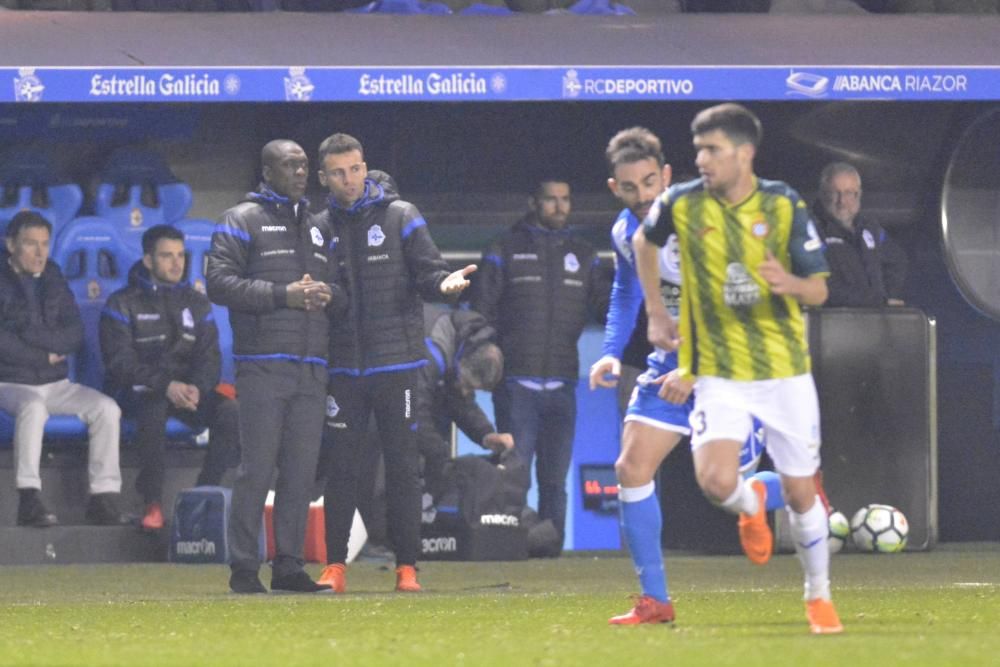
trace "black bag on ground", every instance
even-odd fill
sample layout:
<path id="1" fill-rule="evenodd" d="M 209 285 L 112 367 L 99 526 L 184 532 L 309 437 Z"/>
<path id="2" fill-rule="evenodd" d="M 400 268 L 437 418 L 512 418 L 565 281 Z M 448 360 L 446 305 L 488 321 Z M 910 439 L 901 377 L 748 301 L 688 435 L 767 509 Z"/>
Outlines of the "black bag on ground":
<path id="1" fill-rule="evenodd" d="M 459 457 L 447 463 L 443 476 L 443 490 L 440 497 L 435 499 L 433 512 L 425 512 L 425 522 L 422 527 L 422 559 L 474 560 L 519 560 L 527 557 L 527 530 L 521 525 L 520 516 L 523 509 L 530 480 L 525 466 L 509 453 L 497 464 L 486 457 L 476 456 Z"/>

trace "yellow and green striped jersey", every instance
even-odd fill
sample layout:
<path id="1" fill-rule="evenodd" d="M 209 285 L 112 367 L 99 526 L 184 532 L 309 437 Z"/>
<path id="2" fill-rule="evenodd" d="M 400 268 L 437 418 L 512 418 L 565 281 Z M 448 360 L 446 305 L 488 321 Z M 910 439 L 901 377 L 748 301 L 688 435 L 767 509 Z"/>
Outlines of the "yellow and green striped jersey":
<path id="1" fill-rule="evenodd" d="M 772 294 L 769 285 L 757 272 L 769 249 L 785 268 L 798 276 L 827 275 L 829 271 L 819 236 L 799 195 L 785 183 L 756 179 L 752 195 L 732 206 L 709 194 L 699 179 L 671 187 L 659 198 L 644 223 L 647 239 L 662 246 L 673 232 L 677 235 L 681 258 L 682 289 L 680 325 L 682 344 L 679 353 L 679 366 L 684 373 L 721 377 L 736 380 L 757 380 L 791 377 L 811 371 L 803 317 L 798 303 L 793 297 Z"/>

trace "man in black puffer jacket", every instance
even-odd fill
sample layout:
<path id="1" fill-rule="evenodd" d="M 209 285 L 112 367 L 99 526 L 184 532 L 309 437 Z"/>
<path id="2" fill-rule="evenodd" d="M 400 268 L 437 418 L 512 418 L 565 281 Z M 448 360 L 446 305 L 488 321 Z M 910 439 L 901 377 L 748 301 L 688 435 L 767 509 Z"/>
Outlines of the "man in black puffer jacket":
<path id="1" fill-rule="evenodd" d="M 365 432 L 373 412 L 384 449 L 388 495 L 388 520 L 397 558 L 397 591 L 419 591 L 414 567 L 420 548 L 420 497 L 415 402 L 419 367 L 424 365 L 423 300 L 441 300 L 466 288 L 474 264 L 450 274 L 416 206 L 401 200 L 387 178 L 381 184 L 368 178 L 361 143 L 346 134 L 334 134 L 320 144 L 320 182 L 330 190 L 329 205 L 322 218 L 332 229 L 337 275 L 350 297 L 347 315 L 331 321 L 327 422 L 330 464 L 324 496 L 328 566 L 319 580 L 340 592 L 344 590 L 347 543 L 357 502 Z"/>
<path id="2" fill-rule="evenodd" d="M 140 525 L 149 532 L 163 529 L 164 436 L 167 417 L 174 417 L 196 430 L 210 429 L 209 446 L 197 485 L 217 485 L 227 467 L 227 459 L 239 446 L 237 403 L 216 391 L 221 367 L 218 333 L 209 300 L 183 280 L 186 259 L 183 233 L 173 226 L 155 225 L 142 236 L 143 257 L 129 271 L 128 286 L 112 294 L 106 302 L 100 322 L 100 339 L 106 388 L 137 421 L 136 440 L 140 451 L 141 469 L 135 485 L 146 505 Z"/>
<path id="3" fill-rule="evenodd" d="M 327 310 L 342 306 L 343 294 L 339 287 L 327 283 L 331 237 L 327 223 L 309 214 L 304 196 L 308 177 L 308 160 L 302 148 L 291 140 L 273 140 L 264 146 L 261 157 L 263 182 L 259 191 L 223 214 L 213 234 L 206 273 L 208 297 L 215 302 L 228 307 L 233 334 L 237 394 L 240 402 L 241 462 L 233 491 L 230 529 L 231 569 L 230 588 L 237 593 L 266 593 L 259 579 L 258 538 L 263 510 L 273 474 L 277 468 L 273 521 L 276 550 L 271 578 L 272 589 L 295 592 L 318 592 L 330 589 L 316 584 L 303 569 L 305 528 L 322 435 L 325 393 L 328 322 Z"/>
<path id="4" fill-rule="evenodd" d="M 73 414 L 88 425 L 90 498 L 86 513 L 88 521 L 99 524 L 119 524 L 125 521 L 116 505 L 121 485 L 119 462 L 120 410 L 115 401 L 94 389 L 69 381 L 67 358 L 82 345 L 83 327 L 76 302 L 58 266 L 48 259 L 52 225 L 34 211 L 21 211 L 13 217 L 6 230 L 6 254 L 0 255 L 0 408 L 15 417 L 14 447 L 19 498 L 17 524 L 44 528 L 57 524 L 57 517 L 47 510 L 41 499 L 40 461 L 45 424 L 50 414 Z"/>
<path id="5" fill-rule="evenodd" d="M 593 246 L 566 227 L 571 208 L 569 184 L 556 178 L 541 181 L 529 202 L 530 212 L 496 240 L 484 254 L 472 304 L 498 331 L 505 362 L 505 379 L 493 392 L 498 428 L 513 434 L 515 450 L 529 470 L 535 458 L 540 517 L 551 521 L 563 536 L 567 504 L 566 479 L 571 461 L 576 412 L 576 387 L 579 377 L 578 341 L 589 314 L 601 318 L 607 310 L 611 282 L 600 266 Z"/>

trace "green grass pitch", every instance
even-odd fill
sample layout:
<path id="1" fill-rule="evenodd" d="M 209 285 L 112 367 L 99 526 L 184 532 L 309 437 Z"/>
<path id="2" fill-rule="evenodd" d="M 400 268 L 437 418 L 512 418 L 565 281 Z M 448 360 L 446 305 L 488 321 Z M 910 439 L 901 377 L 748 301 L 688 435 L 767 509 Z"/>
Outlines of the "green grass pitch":
<path id="1" fill-rule="evenodd" d="M 668 571 L 679 620 L 672 626 L 608 627 L 607 617 L 627 610 L 636 585 L 629 560 L 622 554 L 574 555 L 555 560 L 495 563 L 422 563 L 422 594 L 394 594 L 392 570 L 365 562 L 349 567 L 348 593 L 341 596 L 274 595 L 241 597 L 227 593 L 228 567 L 159 564 L 15 567 L 0 567 L 0 665 L 325 665 L 569 665 L 613 667 L 620 665 L 780 665 L 919 666 L 1000 664 L 1000 544 L 946 545 L 930 552 L 893 555 L 842 554 L 832 557 L 834 596 L 846 630 L 842 636 L 809 636 L 803 614 L 799 566 L 792 555 L 776 555 L 766 567 L 754 567 L 741 557 L 668 555 Z"/>

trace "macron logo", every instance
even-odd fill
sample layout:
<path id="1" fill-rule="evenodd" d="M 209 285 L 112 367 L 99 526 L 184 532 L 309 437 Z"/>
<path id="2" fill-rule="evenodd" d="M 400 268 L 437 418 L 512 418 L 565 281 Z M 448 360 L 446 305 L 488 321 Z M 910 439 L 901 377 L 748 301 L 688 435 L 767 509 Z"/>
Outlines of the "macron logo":
<path id="1" fill-rule="evenodd" d="M 519 519 L 517 516 L 505 514 L 485 514 L 480 516 L 480 525 L 487 525 L 498 526 L 519 527 Z"/>
<path id="2" fill-rule="evenodd" d="M 265 225 L 261 227 L 261 232 L 283 232 L 288 231 L 286 227 L 282 225 Z"/>

